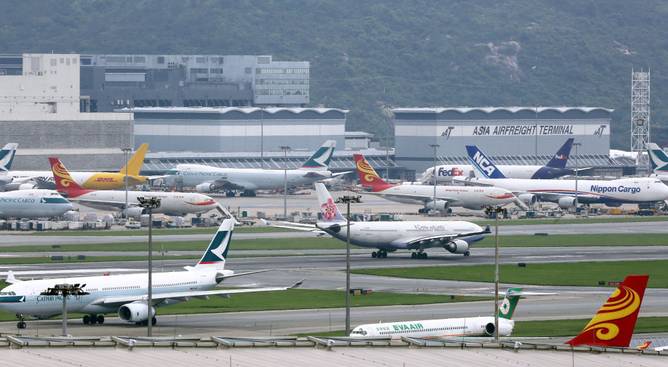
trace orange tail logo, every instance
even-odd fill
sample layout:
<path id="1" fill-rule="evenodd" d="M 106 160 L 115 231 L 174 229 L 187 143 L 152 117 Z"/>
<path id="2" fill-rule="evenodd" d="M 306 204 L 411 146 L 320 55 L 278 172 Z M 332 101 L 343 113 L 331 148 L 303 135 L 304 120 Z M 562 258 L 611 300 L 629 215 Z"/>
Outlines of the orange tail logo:
<path id="1" fill-rule="evenodd" d="M 649 277 L 646 275 L 631 275 L 626 277 L 579 335 L 566 343 L 574 346 L 579 345 L 624 347 L 629 346 L 637 318 Z"/>
<path id="2" fill-rule="evenodd" d="M 370 187 L 374 191 L 381 191 L 392 186 L 384 181 L 380 177 L 361 154 L 354 154 L 354 158 L 360 182 L 364 187 Z"/>
<path id="3" fill-rule="evenodd" d="M 73 179 L 64 165 L 61 161 L 57 158 L 50 157 L 49 159 L 56 186 L 57 191 L 67 194 L 68 197 L 75 197 L 89 191 L 82 189 L 77 182 Z"/>

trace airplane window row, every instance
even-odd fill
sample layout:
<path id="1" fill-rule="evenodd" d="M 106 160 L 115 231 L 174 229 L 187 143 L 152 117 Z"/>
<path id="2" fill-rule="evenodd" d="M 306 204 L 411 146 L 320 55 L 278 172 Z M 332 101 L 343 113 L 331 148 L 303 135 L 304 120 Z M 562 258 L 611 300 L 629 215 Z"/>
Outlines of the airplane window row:
<path id="1" fill-rule="evenodd" d="M 137 285 L 134 286 L 130 286 L 112 287 L 102 288 L 102 291 L 121 290 L 134 289 L 138 289 L 141 287 Z"/>
<path id="2" fill-rule="evenodd" d="M 158 284 L 154 286 L 156 287 L 165 287 L 176 286 L 191 285 L 195 285 L 198 283 L 195 281 L 190 281 L 188 282 L 172 283 L 162 284 Z"/>
<path id="3" fill-rule="evenodd" d="M 428 332 L 435 331 L 458 330 L 464 330 L 468 328 L 465 326 L 455 326 L 453 327 L 431 328 L 426 329 L 414 330 L 400 330 L 388 331 L 380 332 L 381 335 L 400 333 L 404 332 L 405 331 Z"/>

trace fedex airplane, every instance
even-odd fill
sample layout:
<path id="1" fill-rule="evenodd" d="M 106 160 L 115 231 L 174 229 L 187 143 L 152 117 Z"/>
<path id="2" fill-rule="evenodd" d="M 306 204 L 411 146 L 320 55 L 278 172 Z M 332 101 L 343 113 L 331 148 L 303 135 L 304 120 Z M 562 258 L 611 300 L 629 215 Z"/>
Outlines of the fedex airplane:
<path id="1" fill-rule="evenodd" d="M 445 186 L 441 185 L 436 187 L 436 199 L 434 203 L 434 186 L 416 183 L 408 183 L 393 185 L 386 182 L 381 178 L 361 154 L 353 154 L 360 182 L 364 188 L 370 189 L 370 194 L 380 196 L 392 201 L 412 204 L 419 203 L 425 206 L 421 213 L 432 209 L 446 212 L 451 207 L 463 207 L 468 209 L 477 210 L 493 206 L 501 206 L 512 203 L 524 206 L 513 193 L 503 188 L 462 186 Z"/>
<path id="2" fill-rule="evenodd" d="M 166 181 L 170 185 L 180 184 L 184 186 L 195 187 L 198 192 L 210 192 L 225 189 L 228 196 L 235 196 L 235 190 L 243 190 L 242 196 L 255 196 L 255 191 L 265 189 L 283 189 L 286 176 L 288 187 L 308 185 L 320 180 L 337 176 L 329 171 L 328 167 L 336 145 L 336 140 L 327 140 L 300 168 L 287 170 L 279 169 L 240 168 L 222 168 L 196 164 L 180 164 L 174 169 L 168 171 Z"/>
<path id="3" fill-rule="evenodd" d="M 497 170 L 493 172 L 490 176 L 487 171 L 479 171 L 474 168 L 474 164 L 487 166 L 486 159 L 491 164 L 491 160 L 485 156 L 481 150 L 474 146 L 466 146 L 469 160 L 472 163 L 468 165 L 441 165 L 428 168 L 422 175 L 422 181 L 432 181 L 435 168 L 437 183 L 453 181 L 453 177 L 464 177 L 471 176 L 485 178 L 515 178 L 538 179 L 552 179 L 575 173 L 573 170 L 565 168 L 571 151 L 574 139 L 570 137 L 558 150 L 549 162 L 545 166 L 529 165 L 497 165 Z"/>
<path id="4" fill-rule="evenodd" d="M 290 287 L 275 287 L 240 289 L 221 289 L 217 288 L 225 279 L 257 273 L 262 271 L 239 273 L 224 268 L 235 222 L 234 218 L 228 218 L 223 221 L 198 263 L 193 266 L 187 266 L 184 271 L 160 272 L 153 274 L 152 305 L 147 302 L 148 284 L 147 273 L 45 279 L 23 281 L 15 278 L 13 273 L 9 273 L 6 282 L 11 284 L 0 291 L 0 309 L 15 313 L 19 319 L 17 326 L 20 330 L 27 327 L 23 317 L 48 318 L 60 314 L 62 310 L 62 296 L 41 295 L 41 293 L 60 284 L 80 285 L 86 295 L 69 296 L 66 311 L 86 314 L 82 317 L 84 324 L 103 324 L 105 320 L 104 314 L 115 312 L 122 321 L 138 324 L 146 324 L 151 320 L 152 324 L 156 324 L 156 307 L 173 304 L 196 298 L 207 298 L 211 296 L 228 296 L 236 294 L 258 292 L 281 291 L 300 286 L 301 281 Z"/>
<path id="5" fill-rule="evenodd" d="M 366 222 L 360 221 L 350 222 L 350 242 L 356 246 L 379 249 L 371 254 L 373 258 L 386 258 L 388 252 L 393 252 L 399 249 L 412 250 L 411 259 L 427 259 L 427 253 L 423 251 L 428 248 L 443 248 L 451 253 L 469 256 L 471 244 L 483 239 L 484 235 L 490 233 L 489 228 L 483 229 L 476 224 L 465 221 L 404 221 L 394 222 L 372 221 Z M 305 224 L 280 222 L 276 224 L 265 222 L 275 227 L 306 231 L 322 231 L 342 241 L 347 241 L 347 221 L 339 211 L 330 194 L 323 183 L 316 183 L 315 187 L 320 209 L 321 218 L 315 226 Z"/>
<path id="6" fill-rule="evenodd" d="M 385 337 L 398 340 L 402 337 L 419 338 L 431 338 L 476 337 L 495 336 L 495 318 L 491 316 L 481 317 L 451 318 L 413 321 L 367 324 L 354 327 L 349 336 L 356 339 Z M 510 336 L 514 327 L 513 315 L 522 292 L 522 288 L 509 288 L 498 308 L 499 328 L 499 336 Z"/>
<path id="7" fill-rule="evenodd" d="M 455 178 L 456 182 L 465 183 L 475 185 L 492 186 L 506 189 L 512 192 L 527 205 L 533 205 L 539 200 L 557 203 L 562 209 L 573 208 L 576 202 L 576 194 L 580 204 L 604 204 L 611 207 L 615 207 L 627 203 L 635 204 L 660 202 L 668 199 L 668 187 L 656 178 L 625 178 L 612 180 L 566 179 L 541 180 L 533 179 L 515 179 L 501 177 L 499 169 L 481 153 L 480 158 L 473 162 L 475 168 L 487 178 Z"/>
<path id="8" fill-rule="evenodd" d="M 190 213 L 204 213 L 217 207 L 218 203 L 210 197 L 199 193 L 188 193 L 153 191 L 127 191 L 128 207 L 125 207 L 125 198 L 126 192 L 122 190 L 93 190 L 82 188 L 73 178 L 59 159 L 51 157 L 49 159 L 55 180 L 57 190 L 67 196 L 69 200 L 94 208 L 105 210 L 122 209 L 129 217 L 138 217 L 144 209 L 138 206 L 138 197 L 156 197 L 161 200 L 160 207 L 153 209 L 153 213 L 164 213 L 170 215 L 182 215 Z"/>

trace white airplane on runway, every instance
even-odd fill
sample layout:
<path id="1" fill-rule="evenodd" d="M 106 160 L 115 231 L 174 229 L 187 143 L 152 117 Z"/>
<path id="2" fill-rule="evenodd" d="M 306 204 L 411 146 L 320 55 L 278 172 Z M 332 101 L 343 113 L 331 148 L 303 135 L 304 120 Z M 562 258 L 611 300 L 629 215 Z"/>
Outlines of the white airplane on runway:
<path id="1" fill-rule="evenodd" d="M 148 284 L 147 273 L 49 279 L 22 281 L 9 274 L 6 282 L 11 284 L 0 291 L 0 308 L 16 314 L 21 319 L 17 325 L 20 330 L 26 327 L 24 316 L 31 316 L 41 319 L 59 315 L 62 310 L 62 296 L 42 295 L 41 293 L 60 284 L 79 285 L 86 293 L 85 295 L 69 296 L 67 304 L 67 311 L 87 314 L 83 318 L 84 324 L 103 324 L 105 313 L 116 312 L 122 320 L 139 324 L 149 322 L 156 323 L 156 307 L 182 302 L 194 298 L 207 298 L 211 296 L 228 296 L 236 294 L 258 292 L 281 291 L 300 286 L 301 281 L 290 287 L 274 287 L 243 289 L 215 289 L 224 279 L 262 272 L 258 271 L 239 273 L 225 269 L 225 261 L 229 248 L 235 220 L 229 218 L 224 220 L 199 261 L 195 266 L 187 266 L 184 271 L 158 272 L 153 274 L 152 298 L 153 304 L 149 305 L 147 301 Z"/>
<path id="2" fill-rule="evenodd" d="M 366 324 L 355 327 L 351 332 L 349 336 L 356 339 L 387 337 L 398 340 L 402 337 L 419 338 L 428 338 L 483 337 L 495 336 L 495 317 L 483 317 L 452 318 L 371 324 Z M 510 288 L 498 308 L 499 328 L 499 336 L 510 336 L 515 325 L 512 317 L 522 292 L 522 288 Z"/>
<path id="3" fill-rule="evenodd" d="M 244 190 L 243 196 L 254 196 L 256 190 L 269 189 L 283 189 L 286 176 L 288 187 L 308 185 L 320 180 L 338 176 L 327 169 L 336 145 L 336 140 L 327 140 L 300 168 L 287 170 L 279 169 L 240 168 L 222 168 L 196 164 L 178 164 L 175 169 L 167 171 L 166 182 L 170 185 L 180 184 L 184 186 L 195 187 L 198 192 L 209 192 L 222 189 L 227 190 L 228 196 L 234 196 L 234 190 Z"/>
<path id="4" fill-rule="evenodd" d="M 503 178 L 454 178 L 455 181 L 463 184 L 491 186 L 507 189 L 512 192 L 527 205 L 533 205 L 539 200 L 557 203 L 563 209 L 575 207 L 576 195 L 580 204 L 603 204 L 613 207 L 628 203 L 638 204 L 643 203 L 653 203 L 668 200 L 668 187 L 656 178 L 626 178 L 611 180 L 590 180 L 586 179 L 574 180 L 570 179 L 566 180 L 513 179 Z M 474 167 L 480 171 L 493 172 L 498 169 L 493 164 L 481 165 L 474 162 Z"/>
<path id="5" fill-rule="evenodd" d="M 34 189 L 24 190 L 4 192 L 0 192 L 0 217 L 5 218 L 38 218 L 57 217 L 62 215 L 66 212 L 73 209 L 72 204 L 57 192 L 53 190 Z"/>
<path id="6" fill-rule="evenodd" d="M 545 166 L 533 165 L 497 165 L 498 169 L 496 173 L 495 177 L 489 177 L 486 172 L 482 173 L 475 169 L 472 164 L 466 165 L 441 165 L 434 167 L 427 168 L 422 175 L 421 181 L 425 182 L 433 180 L 434 170 L 436 174 L 437 183 L 447 183 L 452 182 L 454 177 L 465 177 L 500 178 L 550 179 L 558 178 L 567 175 L 573 174 L 574 170 L 565 168 L 568 160 L 574 139 L 570 137 L 559 149 L 549 162 Z M 469 156 L 469 160 L 480 160 L 485 155 L 476 146 L 467 146 L 467 151 Z"/>
<path id="7" fill-rule="evenodd" d="M 370 189 L 370 194 L 377 195 L 396 202 L 413 204 L 417 203 L 425 205 L 421 212 L 431 210 L 448 211 L 452 207 L 463 207 L 468 209 L 479 210 L 489 207 L 496 207 L 514 203 L 521 207 L 525 206 L 513 193 L 503 188 L 487 187 L 455 186 L 436 186 L 436 202 L 434 202 L 434 186 L 414 183 L 409 183 L 393 185 L 386 182 L 381 178 L 361 154 L 353 154 L 360 182 L 364 188 Z"/>
<path id="8" fill-rule="evenodd" d="M 476 224 L 465 221 L 409 221 L 391 222 L 375 221 L 369 222 L 351 221 L 350 230 L 350 242 L 356 246 L 379 249 L 371 254 L 374 258 L 387 258 L 387 253 L 402 249 L 413 250 L 411 258 L 427 259 L 427 254 L 423 249 L 440 247 L 454 254 L 470 255 L 470 244 L 483 239 L 484 235 L 490 233 L 489 228 L 484 230 Z M 339 211 L 330 194 L 322 183 L 316 183 L 315 186 L 320 206 L 321 218 L 315 226 L 296 223 L 282 222 L 275 223 L 265 222 L 269 225 L 280 228 L 287 228 L 305 231 L 322 231 L 342 241 L 346 241 L 347 231 L 347 222 Z"/>
<path id="9" fill-rule="evenodd" d="M 78 185 L 58 158 L 49 157 L 57 190 L 67 196 L 69 200 L 94 208 L 105 210 L 123 209 L 131 217 L 138 217 L 142 212 L 143 208 L 139 207 L 138 197 L 156 197 L 161 200 L 159 208 L 153 209 L 153 213 L 164 213 L 170 215 L 182 215 L 190 213 L 203 213 L 218 207 L 218 203 L 210 197 L 199 193 L 188 193 L 153 191 L 128 191 L 128 208 L 125 208 L 125 190 L 91 190 L 85 189 Z"/>

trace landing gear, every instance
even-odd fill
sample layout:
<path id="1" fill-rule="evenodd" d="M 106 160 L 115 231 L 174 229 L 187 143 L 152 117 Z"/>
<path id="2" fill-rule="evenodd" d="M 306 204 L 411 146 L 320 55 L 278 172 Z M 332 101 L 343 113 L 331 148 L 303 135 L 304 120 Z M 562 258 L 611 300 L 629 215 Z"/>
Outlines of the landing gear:
<path id="1" fill-rule="evenodd" d="M 17 329 L 26 329 L 27 327 L 27 325 L 25 321 L 24 322 L 24 317 L 22 314 L 18 314 L 16 315 L 19 320 L 17 323 Z"/>
<path id="2" fill-rule="evenodd" d="M 137 325 L 146 326 L 148 325 L 148 320 L 144 320 L 144 321 L 134 323 Z M 157 321 L 156 317 L 152 317 L 152 321 L 151 319 L 152 325 L 156 325 Z"/>
<path id="3" fill-rule="evenodd" d="M 427 253 L 422 250 L 418 250 L 417 252 L 413 252 L 411 255 L 411 258 L 414 259 L 427 259 L 428 257 Z"/>
<path id="4" fill-rule="evenodd" d="M 465 253 L 464 251 L 464 256 L 466 257 L 470 256 L 470 251 L 466 251 Z"/>
<path id="5" fill-rule="evenodd" d="M 375 251 L 371 253 L 372 258 L 387 258 L 387 250 L 383 249 L 379 249 L 377 252 Z"/>
<path id="6" fill-rule="evenodd" d="M 84 315 L 83 318 L 83 323 L 86 325 L 95 325 L 96 323 L 101 325 L 103 324 L 105 320 L 104 315 L 100 315 L 93 314 L 89 315 Z"/>
<path id="7" fill-rule="evenodd" d="M 253 190 L 244 190 L 240 195 L 240 196 L 245 197 L 254 197 L 256 196 L 256 192 Z"/>
<path id="8" fill-rule="evenodd" d="M 235 191 L 226 191 L 226 194 L 225 192 L 226 197 L 235 197 L 236 193 Z"/>

